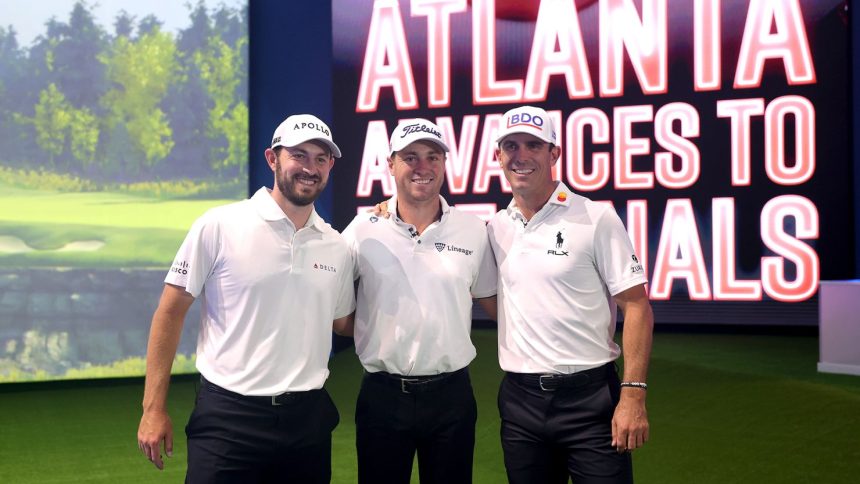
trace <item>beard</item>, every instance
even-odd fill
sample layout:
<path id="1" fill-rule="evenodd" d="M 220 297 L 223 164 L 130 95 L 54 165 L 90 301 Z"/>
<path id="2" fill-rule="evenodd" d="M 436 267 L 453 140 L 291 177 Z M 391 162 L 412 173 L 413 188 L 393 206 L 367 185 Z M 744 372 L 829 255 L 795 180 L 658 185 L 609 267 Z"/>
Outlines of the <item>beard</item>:
<path id="1" fill-rule="evenodd" d="M 276 182 L 279 190 L 290 203 L 297 206 L 306 206 L 312 204 L 319 196 L 327 184 L 327 180 L 323 180 L 319 175 L 309 176 L 300 173 L 295 175 L 289 176 L 282 170 L 278 162 L 276 166 L 277 170 Z M 304 189 L 309 188 L 297 181 L 297 178 L 313 179 L 318 181 L 318 183 L 311 193 L 306 193 Z"/>

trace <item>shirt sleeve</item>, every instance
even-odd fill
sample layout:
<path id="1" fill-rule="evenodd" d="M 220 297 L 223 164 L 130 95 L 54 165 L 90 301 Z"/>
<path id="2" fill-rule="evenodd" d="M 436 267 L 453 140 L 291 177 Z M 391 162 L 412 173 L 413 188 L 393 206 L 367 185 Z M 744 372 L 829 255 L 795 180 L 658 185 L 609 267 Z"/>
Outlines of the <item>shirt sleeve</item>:
<path id="1" fill-rule="evenodd" d="M 482 298 L 494 296 L 497 292 L 497 281 L 498 273 L 496 263 L 492 248 L 489 242 L 489 236 L 483 238 L 484 239 L 479 249 L 479 256 L 480 258 L 478 271 L 471 287 L 471 293 L 473 298 Z"/>
<path id="2" fill-rule="evenodd" d="M 616 295 L 634 286 L 648 283 L 643 268 L 634 252 L 631 241 L 625 228 L 619 217 L 613 208 L 608 207 L 597 223 L 594 235 L 594 249 L 596 266 L 611 295 Z"/>
<path id="3" fill-rule="evenodd" d="M 342 231 L 342 236 L 345 241 L 351 258 L 352 272 L 352 280 L 357 280 L 359 277 L 359 262 L 357 246 L 356 234 L 358 222 L 358 216 Z"/>
<path id="4" fill-rule="evenodd" d="M 216 220 L 207 213 L 196 220 L 189 231 L 178 251 L 164 281 L 166 283 L 182 287 L 195 298 L 202 292 L 204 284 L 213 271 L 219 251 L 220 243 L 220 228 Z"/>
<path id="5" fill-rule="evenodd" d="M 335 315 L 334 319 L 342 318 L 352 313 L 355 309 L 355 285 L 353 277 L 354 271 L 354 259 L 351 254 L 347 253 L 344 256 L 344 270 L 338 276 L 337 298 L 335 310 Z"/>

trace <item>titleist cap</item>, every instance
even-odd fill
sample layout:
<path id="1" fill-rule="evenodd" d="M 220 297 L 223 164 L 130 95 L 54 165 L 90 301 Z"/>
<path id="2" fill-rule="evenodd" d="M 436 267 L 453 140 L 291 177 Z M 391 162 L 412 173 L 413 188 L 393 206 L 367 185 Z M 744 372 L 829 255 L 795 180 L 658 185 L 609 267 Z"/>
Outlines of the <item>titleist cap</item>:
<path id="1" fill-rule="evenodd" d="M 442 136 L 440 128 L 435 124 L 425 119 L 417 118 L 399 123 L 392 133 L 390 140 L 390 152 L 393 153 L 401 150 L 413 142 L 423 140 L 432 141 L 441 147 L 444 152 L 448 152 L 449 148 Z"/>

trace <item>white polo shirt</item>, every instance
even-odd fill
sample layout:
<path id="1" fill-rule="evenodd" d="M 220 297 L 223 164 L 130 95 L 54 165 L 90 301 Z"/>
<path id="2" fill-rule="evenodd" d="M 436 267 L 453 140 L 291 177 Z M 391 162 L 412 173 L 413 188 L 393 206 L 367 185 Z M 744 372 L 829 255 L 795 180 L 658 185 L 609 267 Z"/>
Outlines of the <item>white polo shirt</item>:
<path id="1" fill-rule="evenodd" d="M 488 225 L 488 233 L 499 269 L 499 359 L 502 370 L 519 373 L 571 373 L 598 366 L 614 360 L 619 356 L 620 350 L 613 340 L 616 317 L 616 306 L 611 296 L 647 281 L 622 222 L 612 207 L 575 194 L 560 182 L 546 205 L 527 222 L 513 201 L 506 209 L 497 213 Z"/>
<path id="2" fill-rule="evenodd" d="M 470 338 L 472 310 L 472 298 L 490 297 L 496 294 L 496 268 L 488 243 L 485 223 L 476 217 L 451 208 L 441 196 L 442 220 L 432 223 L 419 237 L 413 225 L 398 220 L 395 197 L 388 201 L 389 219 L 367 214 L 359 214 L 343 232 L 355 259 L 355 277 L 359 279 L 355 326 L 356 351 L 365 369 L 370 372 L 384 371 L 402 375 L 431 375 L 459 370 L 465 367 L 474 359 L 476 352 Z"/>
<path id="3" fill-rule="evenodd" d="M 211 209 L 193 223 L 164 282 L 182 287 L 193 296 L 201 295 L 201 324 L 197 348 L 197 368 L 206 379 L 224 388 L 245 395 L 274 395 L 289 391 L 303 391 L 321 388 L 328 375 L 327 365 L 331 350 L 332 320 L 350 314 L 354 308 L 354 291 L 352 259 L 341 236 L 313 212 L 305 226 L 297 230 L 271 196 L 267 188 L 260 188 L 251 199 Z"/>

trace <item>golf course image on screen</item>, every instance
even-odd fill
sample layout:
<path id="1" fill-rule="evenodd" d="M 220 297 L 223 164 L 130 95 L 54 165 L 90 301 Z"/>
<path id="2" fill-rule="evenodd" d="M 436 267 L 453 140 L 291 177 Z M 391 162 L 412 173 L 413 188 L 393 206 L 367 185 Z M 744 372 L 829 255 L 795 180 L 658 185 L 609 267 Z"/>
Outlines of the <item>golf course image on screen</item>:
<path id="1" fill-rule="evenodd" d="M 192 222 L 211 207 L 246 198 L 248 187 L 248 42 L 246 1 L 136 2 L 122 0 L 103 5 L 82 1 L 22 3 L 0 23 L 0 382 L 132 376 L 144 374 L 148 327 L 171 262 Z M 174 372 L 193 372 L 198 312 L 195 306 L 187 317 Z"/>

